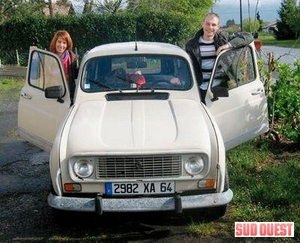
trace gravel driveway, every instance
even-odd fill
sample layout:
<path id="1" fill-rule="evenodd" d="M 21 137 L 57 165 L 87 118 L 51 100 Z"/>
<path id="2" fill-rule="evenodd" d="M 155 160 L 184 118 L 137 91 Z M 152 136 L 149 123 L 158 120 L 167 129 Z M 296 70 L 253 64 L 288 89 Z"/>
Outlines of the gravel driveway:
<path id="1" fill-rule="evenodd" d="M 67 215 L 67 219 L 60 223 L 54 219 L 53 213 L 47 202 L 47 198 L 50 186 L 49 171 L 48 164 L 49 158 L 49 154 L 26 142 L 19 138 L 17 132 L 17 112 L 18 98 L 11 98 L 0 103 L 0 206 L 1 210 L 0 219 L 0 242 L 117 242 L 198 242 L 204 239 L 187 234 L 189 226 L 192 220 L 201 220 L 201 218 L 192 213 L 177 215 L 170 213 L 109 214 L 99 217 L 89 214 L 75 215 Z M 232 240 L 209 238 L 205 238 L 205 242 L 232 242 Z"/>

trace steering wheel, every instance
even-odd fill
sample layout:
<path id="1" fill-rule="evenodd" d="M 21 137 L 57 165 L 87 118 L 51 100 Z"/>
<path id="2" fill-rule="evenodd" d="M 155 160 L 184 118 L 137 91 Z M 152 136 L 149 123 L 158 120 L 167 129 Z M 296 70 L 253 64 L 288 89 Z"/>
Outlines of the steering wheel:
<path id="1" fill-rule="evenodd" d="M 154 82 L 153 83 L 154 86 L 158 84 L 160 86 L 166 85 L 164 86 L 169 87 L 173 85 L 170 83 L 170 81 L 162 79 L 161 79 L 159 80 L 158 80 Z"/>

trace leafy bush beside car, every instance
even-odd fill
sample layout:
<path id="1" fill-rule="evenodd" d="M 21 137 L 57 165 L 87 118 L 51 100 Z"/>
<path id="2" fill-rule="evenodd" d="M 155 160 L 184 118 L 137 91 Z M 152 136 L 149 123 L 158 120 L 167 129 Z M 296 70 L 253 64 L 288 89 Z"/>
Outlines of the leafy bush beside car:
<path id="1" fill-rule="evenodd" d="M 300 142 L 300 59 L 295 61 L 295 68 L 293 69 L 289 64 L 285 63 L 277 64 L 277 69 L 279 74 L 278 78 L 275 83 L 271 87 L 271 91 L 268 98 L 270 112 L 269 113 L 270 118 L 273 122 L 274 126 L 274 130 L 278 132 L 280 136 L 281 136 L 291 141 L 298 143 Z"/>

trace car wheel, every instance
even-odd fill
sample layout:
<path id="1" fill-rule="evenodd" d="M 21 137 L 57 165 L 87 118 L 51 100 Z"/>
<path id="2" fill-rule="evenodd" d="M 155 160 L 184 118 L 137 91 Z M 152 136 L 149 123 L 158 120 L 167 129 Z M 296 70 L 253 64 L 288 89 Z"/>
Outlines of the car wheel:
<path id="1" fill-rule="evenodd" d="M 225 168 L 225 177 L 224 188 L 223 192 L 226 192 L 229 188 L 229 179 L 227 165 Z"/>
<path id="2" fill-rule="evenodd" d="M 209 218 L 213 220 L 220 218 L 224 216 L 227 210 L 227 205 L 224 205 L 222 206 L 210 208 Z"/>

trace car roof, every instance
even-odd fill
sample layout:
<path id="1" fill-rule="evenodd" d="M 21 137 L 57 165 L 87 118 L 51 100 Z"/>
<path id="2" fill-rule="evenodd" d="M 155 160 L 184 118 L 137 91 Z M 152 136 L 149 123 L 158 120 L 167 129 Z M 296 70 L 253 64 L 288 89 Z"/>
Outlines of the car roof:
<path id="1" fill-rule="evenodd" d="M 187 53 L 183 49 L 178 46 L 172 44 L 159 42 L 146 42 L 138 41 L 136 42 L 122 42 L 106 44 L 101 45 L 94 48 L 87 52 L 84 59 L 88 59 L 99 56 L 123 55 L 134 54 L 155 54 L 176 55 L 183 56 L 187 59 Z"/>

